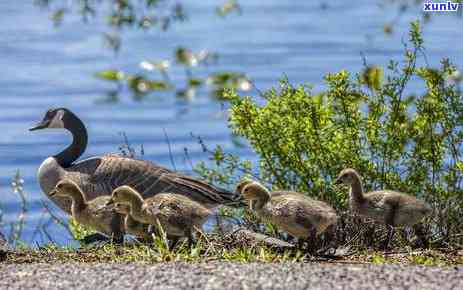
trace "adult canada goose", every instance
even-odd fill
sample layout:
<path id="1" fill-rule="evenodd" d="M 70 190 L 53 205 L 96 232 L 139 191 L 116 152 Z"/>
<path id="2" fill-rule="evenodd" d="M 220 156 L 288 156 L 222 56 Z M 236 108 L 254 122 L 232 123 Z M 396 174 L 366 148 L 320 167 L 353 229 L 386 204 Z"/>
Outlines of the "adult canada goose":
<path id="1" fill-rule="evenodd" d="M 130 206 L 126 204 L 118 203 L 114 203 L 114 209 L 117 213 L 121 214 L 124 218 L 124 223 L 125 233 L 132 235 L 143 241 L 152 241 L 152 235 L 150 232 L 150 224 L 141 223 L 134 219 L 130 214 Z"/>
<path id="2" fill-rule="evenodd" d="M 58 196 L 70 199 L 71 201 L 71 209 L 72 217 L 78 222 L 84 225 L 86 225 L 106 235 L 114 240 L 115 242 L 120 243 L 123 241 L 123 231 L 121 231 L 123 221 L 121 215 L 114 213 L 112 208 L 105 206 L 110 199 L 110 196 L 101 196 L 89 201 L 78 185 L 71 180 L 65 179 L 60 181 L 59 181 L 54 190 L 50 191 L 50 196 Z"/>
<path id="3" fill-rule="evenodd" d="M 294 237 L 299 238 L 300 243 L 304 239 L 313 238 L 326 230 L 331 225 L 336 223 L 337 217 L 335 210 L 326 203 L 312 199 L 298 192 L 286 191 L 279 191 L 271 192 L 258 182 L 246 180 L 238 184 L 237 188 L 249 204 L 251 210 L 255 212 L 258 217 L 267 222 L 274 224 Z"/>
<path id="4" fill-rule="evenodd" d="M 161 193 L 144 200 L 138 192 L 129 186 L 122 186 L 115 189 L 112 194 L 111 199 L 108 203 L 109 206 L 113 203 L 122 203 L 130 206 L 130 215 L 136 220 L 140 222 L 152 225 L 156 228 L 160 225 L 167 235 L 172 239 L 174 245 L 179 238 L 183 237 L 187 237 L 191 243 L 192 239 L 192 234 L 195 229 L 201 229 L 207 218 L 211 213 L 207 208 L 183 195 L 171 193 Z"/>
<path id="5" fill-rule="evenodd" d="M 341 171 L 335 182 L 337 184 L 345 184 L 350 186 L 349 198 L 351 211 L 359 215 L 367 217 L 385 224 L 388 226 L 388 236 L 384 244 L 384 248 L 388 248 L 390 242 L 394 233 L 394 227 L 407 226 L 411 226 L 416 224 L 427 215 L 431 213 L 431 207 L 424 202 L 416 198 L 406 194 L 389 190 L 383 190 L 370 192 L 364 194 L 360 175 L 353 169 L 349 168 Z"/>
<path id="6" fill-rule="evenodd" d="M 69 201 L 59 196 L 49 197 L 50 193 L 58 182 L 65 178 L 74 181 L 85 193 L 88 200 L 111 193 L 116 188 L 122 185 L 128 185 L 135 189 L 144 197 L 149 197 L 161 192 L 170 192 L 185 195 L 207 207 L 212 208 L 221 204 L 235 204 L 233 193 L 215 187 L 205 182 L 175 172 L 151 162 L 134 159 L 116 155 L 108 155 L 90 158 L 77 162 L 76 161 L 84 152 L 87 146 L 87 131 L 83 123 L 76 115 L 66 108 L 56 108 L 47 111 L 42 121 L 30 129 L 30 131 L 52 128 L 65 129 L 71 132 L 73 139 L 72 144 L 61 152 L 46 159 L 41 165 L 38 171 L 38 179 L 43 192 L 63 210 L 70 214 L 71 206 Z"/>

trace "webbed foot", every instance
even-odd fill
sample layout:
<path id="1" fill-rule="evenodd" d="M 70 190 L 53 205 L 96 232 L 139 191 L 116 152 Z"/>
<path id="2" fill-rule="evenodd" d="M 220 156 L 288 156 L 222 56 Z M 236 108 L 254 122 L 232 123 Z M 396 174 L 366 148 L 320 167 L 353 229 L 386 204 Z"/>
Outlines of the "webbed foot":
<path id="1" fill-rule="evenodd" d="M 91 234 L 84 237 L 83 239 L 79 240 L 80 243 L 85 245 L 89 245 L 98 242 L 107 241 L 111 240 L 108 237 L 102 234 L 98 233 L 93 233 L 95 234 Z"/>

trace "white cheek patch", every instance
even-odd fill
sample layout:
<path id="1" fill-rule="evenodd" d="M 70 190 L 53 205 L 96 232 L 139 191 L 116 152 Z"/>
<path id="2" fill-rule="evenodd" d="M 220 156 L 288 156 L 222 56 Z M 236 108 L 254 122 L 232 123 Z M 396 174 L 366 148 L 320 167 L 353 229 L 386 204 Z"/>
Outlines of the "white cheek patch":
<path id="1" fill-rule="evenodd" d="M 63 119 L 62 121 L 64 115 L 64 111 L 63 110 L 59 110 L 55 115 L 54 117 L 50 123 L 48 127 L 49 128 L 64 128 L 64 124 Z"/>

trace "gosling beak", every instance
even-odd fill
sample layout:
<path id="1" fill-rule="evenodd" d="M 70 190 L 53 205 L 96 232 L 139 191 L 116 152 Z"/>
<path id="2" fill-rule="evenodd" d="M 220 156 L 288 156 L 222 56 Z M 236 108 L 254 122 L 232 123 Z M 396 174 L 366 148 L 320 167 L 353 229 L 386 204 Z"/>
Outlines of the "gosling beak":
<path id="1" fill-rule="evenodd" d="M 49 194 L 50 198 L 51 197 L 55 196 L 58 192 L 57 189 L 53 189 Z"/>
<path id="2" fill-rule="evenodd" d="M 114 201 L 111 199 L 107 201 L 105 205 L 105 206 L 109 206 L 114 205 Z"/>
<path id="3" fill-rule="evenodd" d="M 50 120 L 43 120 L 41 121 L 34 126 L 30 128 L 29 127 L 29 131 L 33 131 L 43 129 L 48 127 L 50 123 Z"/>
<path id="4" fill-rule="evenodd" d="M 101 213 L 102 211 L 108 209 L 106 207 L 106 203 L 105 205 L 103 205 L 96 209 L 97 214 L 98 213 Z M 110 210 L 113 211 L 113 209 Z"/>

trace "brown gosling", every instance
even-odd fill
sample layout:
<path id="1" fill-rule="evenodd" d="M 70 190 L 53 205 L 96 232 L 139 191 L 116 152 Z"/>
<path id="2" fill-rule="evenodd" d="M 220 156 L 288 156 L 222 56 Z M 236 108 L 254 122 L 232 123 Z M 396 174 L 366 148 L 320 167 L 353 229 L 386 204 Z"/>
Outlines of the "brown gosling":
<path id="1" fill-rule="evenodd" d="M 356 170 L 349 168 L 341 171 L 335 182 L 337 184 L 345 184 L 350 186 L 349 198 L 351 211 L 361 216 L 367 217 L 379 222 L 383 223 L 388 226 L 388 235 L 383 246 L 387 250 L 394 234 L 394 227 L 412 226 L 417 224 L 427 215 L 431 213 L 431 207 L 426 203 L 418 199 L 407 194 L 389 190 L 383 190 L 364 193 L 361 178 Z M 415 226 L 416 233 L 420 236 L 421 229 Z"/>
<path id="2" fill-rule="evenodd" d="M 101 233 L 102 233 L 113 239 L 114 242 L 118 243 L 122 243 L 124 234 L 121 229 L 123 229 L 123 223 L 121 215 L 114 212 L 112 208 L 106 207 L 106 203 L 110 200 L 110 196 L 101 196 L 87 202 L 86 196 L 77 184 L 67 178 L 57 183 L 54 190 L 50 194 L 50 196 L 57 196 L 66 197 L 71 199 L 71 213 L 73 218 L 79 223 L 90 227 Z"/>
<path id="3" fill-rule="evenodd" d="M 255 212 L 258 217 L 264 221 L 274 224 L 294 237 L 298 238 L 299 242 L 310 237 L 314 238 L 325 231 L 331 225 L 335 224 L 337 220 L 337 216 L 335 210 L 326 203 L 316 200 L 310 198 L 301 193 L 289 191 L 280 191 L 270 192 L 262 185 L 255 181 L 250 182 L 245 181 L 244 187 L 241 183 L 238 185 L 244 198 L 249 204 L 251 210 Z"/>
<path id="4" fill-rule="evenodd" d="M 121 214 L 124 218 L 124 223 L 125 233 L 134 236 L 138 239 L 144 242 L 152 241 L 152 236 L 150 232 L 150 224 L 141 223 L 134 219 L 130 214 L 130 206 L 126 204 L 118 203 L 114 203 L 114 209 L 117 213 Z"/>
<path id="5" fill-rule="evenodd" d="M 187 237 L 190 243 L 194 240 L 192 234 L 194 230 L 201 230 L 207 218 L 212 213 L 208 209 L 197 202 L 183 195 L 171 193 L 160 193 L 144 200 L 140 194 L 130 186 L 120 186 L 113 191 L 109 204 L 116 202 L 130 205 L 130 215 L 136 220 L 140 222 L 152 225 L 156 228 L 160 225 L 170 240 L 171 238 L 174 246 L 180 237 Z"/>

